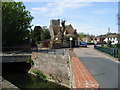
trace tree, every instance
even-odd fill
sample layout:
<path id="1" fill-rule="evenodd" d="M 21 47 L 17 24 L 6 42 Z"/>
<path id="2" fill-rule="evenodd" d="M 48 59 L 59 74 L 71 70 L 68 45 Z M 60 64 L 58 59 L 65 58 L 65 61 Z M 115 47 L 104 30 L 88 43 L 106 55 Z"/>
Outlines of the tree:
<path id="1" fill-rule="evenodd" d="M 3 46 L 13 46 L 22 44 L 27 36 L 29 36 L 29 32 L 28 29 L 32 27 L 31 26 L 30 24 L 33 18 L 30 14 L 31 13 L 27 10 L 26 9 L 25 4 L 24 6 L 22 2 L 2 2 L 2 40 Z"/>
<path id="2" fill-rule="evenodd" d="M 82 38 L 86 37 L 87 35 L 83 33 L 79 33 L 79 39 L 82 40 Z"/>
<path id="3" fill-rule="evenodd" d="M 107 45 L 109 47 L 113 46 L 111 45 L 112 43 L 112 41 L 108 40 Z"/>
<path id="4" fill-rule="evenodd" d="M 69 41 L 70 41 L 70 37 L 74 38 L 73 39 L 72 41 L 75 41 L 76 37 L 75 39 L 75 36 L 66 36 L 65 35 L 64 40 Z"/>
<path id="5" fill-rule="evenodd" d="M 51 38 L 50 33 L 48 29 L 43 29 L 43 31 L 41 35 L 41 38 L 42 40 L 49 39 Z"/>
<path id="6" fill-rule="evenodd" d="M 41 26 L 35 26 L 33 32 L 32 30 L 32 35 L 31 35 L 33 40 L 36 41 L 40 41 L 41 39 L 41 35 L 43 31 Z"/>

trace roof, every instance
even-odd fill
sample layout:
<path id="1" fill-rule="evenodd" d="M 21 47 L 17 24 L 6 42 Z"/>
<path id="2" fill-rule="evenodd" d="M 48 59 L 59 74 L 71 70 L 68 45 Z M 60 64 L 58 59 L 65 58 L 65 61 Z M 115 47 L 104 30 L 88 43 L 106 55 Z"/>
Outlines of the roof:
<path id="1" fill-rule="evenodd" d="M 65 30 L 73 30 L 73 28 L 71 24 L 70 25 L 66 25 L 65 28 Z"/>
<path id="2" fill-rule="evenodd" d="M 114 37 L 117 37 L 117 35 L 109 35 L 106 37 L 112 37 L 110 38 Z"/>
<path id="3" fill-rule="evenodd" d="M 99 35 L 101 36 L 97 36 L 97 38 L 106 38 L 106 35 Z"/>
<path id="4" fill-rule="evenodd" d="M 66 30 L 67 34 L 73 34 L 77 31 L 74 29 L 70 30 Z"/>

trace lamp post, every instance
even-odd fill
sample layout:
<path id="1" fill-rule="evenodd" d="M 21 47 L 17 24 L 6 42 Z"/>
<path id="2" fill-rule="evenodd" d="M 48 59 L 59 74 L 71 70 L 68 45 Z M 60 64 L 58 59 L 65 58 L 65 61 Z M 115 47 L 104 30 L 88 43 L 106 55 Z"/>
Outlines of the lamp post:
<path id="1" fill-rule="evenodd" d="M 69 38 L 70 42 L 70 48 L 72 48 L 72 42 L 73 38 L 71 37 Z"/>
<path id="2" fill-rule="evenodd" d="M 59 38 L 55 38 L 56 42 L 58 39 Z"/>

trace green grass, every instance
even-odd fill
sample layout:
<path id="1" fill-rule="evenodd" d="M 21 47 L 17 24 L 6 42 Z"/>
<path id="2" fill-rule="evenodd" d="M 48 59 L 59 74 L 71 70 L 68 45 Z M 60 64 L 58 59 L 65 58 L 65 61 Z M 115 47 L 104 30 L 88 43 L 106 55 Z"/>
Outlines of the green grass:
<path id="1" fill-rule="evenodd" d="M 107 48 L 107 45 L 102 46 L 106 48 Z"/>
<path id="2" fill-rule="evenodd" d="M 46 81 L 46 77 L 42 72 L 38 70 L 34 70 L 33 73 L 37 76 L 41 78 L 45 81 Z"/>

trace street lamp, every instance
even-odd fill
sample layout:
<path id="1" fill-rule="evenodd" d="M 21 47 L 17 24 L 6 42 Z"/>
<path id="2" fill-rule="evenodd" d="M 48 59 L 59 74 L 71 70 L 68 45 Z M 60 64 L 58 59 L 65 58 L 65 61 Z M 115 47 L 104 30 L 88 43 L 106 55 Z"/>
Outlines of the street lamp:
<path id="1" fill-rule="evenodd" d="M 72 48 L 72 42 L 73 38 L 71 37 L 69 38 L 70 42 L 70 48 Z"/>
<path id="2" fill-rule="evenodd" d="M 56 42 L 58 39 L 59 38 L 55 38 Z"/>

